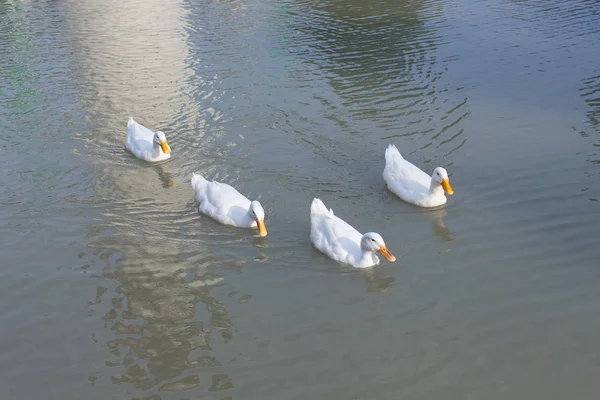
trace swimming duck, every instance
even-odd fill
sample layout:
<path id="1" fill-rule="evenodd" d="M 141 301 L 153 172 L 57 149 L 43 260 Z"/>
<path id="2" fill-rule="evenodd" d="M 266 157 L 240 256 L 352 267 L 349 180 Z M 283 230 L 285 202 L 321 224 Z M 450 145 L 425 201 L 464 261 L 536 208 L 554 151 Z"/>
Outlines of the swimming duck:
<path id="1" fill-rule="evenodd" d="M 338 262 L 349 264 L 357 268 L 366 268 L 379 264 L 380 260 L 374 253 L 378 252 L 391 262 L 397 259 L 390 253 L 382 237 L 378 233 L 370 232 L 363 235 L 345 221 L 335 216 L 332 209 L 327 210 L 325 205 L 320 199 L 314 198 L 311 205 L 311 240 L 316 248 Z"/>
<path id="2" fill-rule="evenodd" d="M 267 236 L 267 232 L 264 222 L 265 213 L 263 208 L 258 201 L 251 201 L 240 193 L 234 188 L 227 184 L 214 181 L 210 182 L 205 179 L 202 175 L 193 173 L 191 180 L 191 185 L 195 192 L 199 207 L 200 212 L 211 217 L 222 224 L 240 227 L 258 227 L 258 232 L 261 237 Z"/>
<path id="3" fill-rule="evenodd" d="M 154 132 L 140 124 L 136 122 L 130 116 L 127 126 L 127 134 L 125 142 L 125 147 L 138 158 L 150 162 L 156 162 L 166 160 L 171 157 L 171 150 L 167 142 L 165 134 L 161 131 Z"/>
<path id="4" fill-rule="evenodd" d="M 445 194 L 451 195 L 454 193 L 449 181 L 447 171 L 441 167 L 437 167 L 433 172 L 432 176 L 429 176 L 419 168 L 403 158 L 396 146 L 390 144 L 385 152 L 385 156 L 386 164 L 383 173 L 383 178 L 386 183 L 389 190 L 405 201 L 421 207 L 435 207 L 445 204 L 447 200 Z"/>

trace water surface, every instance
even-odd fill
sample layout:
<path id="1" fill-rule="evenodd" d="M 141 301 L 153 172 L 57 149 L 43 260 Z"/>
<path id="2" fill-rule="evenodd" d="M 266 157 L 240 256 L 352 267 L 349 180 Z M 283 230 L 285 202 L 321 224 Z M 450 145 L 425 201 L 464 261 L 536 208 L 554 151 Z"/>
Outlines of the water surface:
<path id="1" fill-rule="evenodd" d="M 238 1 L 15 1 L 0 2 L 0 154 L 4 167 L 0 173 L 2 267 L 0 271 L 0 397 L 15 399 L 420 399 L 593 398 L 599 390 L 600 272 L 598 268 L 600 145 L 600 5 L 595 1 L 408 0 L 368 2 L 260 0 Z M 356 270 L 333 262 L 310 246 L 308 208 L 316 196 L 361 231 L 379 231 L 398 260 L 369 270 Z M 386 190 L 381 177 L 384 149 L 393 142 L 408 159 L 430 172 L 437 166 L 447 167 L 455 193 L 444 208 L 424 211 L 403 202 Z M 266 207 L 269 237 L 259 238 L 251 231 L 222 226 L 198 214 L 189 181 L 193 171 L 231 184 Z M 169 163 L 147 166 L 122 149 L 128 116 L 166 133 L 174 153 Z"/>

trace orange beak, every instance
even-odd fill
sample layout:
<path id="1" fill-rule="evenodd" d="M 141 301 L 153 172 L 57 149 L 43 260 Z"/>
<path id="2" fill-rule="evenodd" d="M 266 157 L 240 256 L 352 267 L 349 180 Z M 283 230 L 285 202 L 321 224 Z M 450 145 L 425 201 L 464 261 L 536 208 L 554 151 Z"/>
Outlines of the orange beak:
<path id="1" fill-rule="evenodd" d="M 448 179 L 443 179 L 441 183 L 442 186 L 446 194 L 451 195 L 454 193 L 452 188 L 450 184 Z"/>
<path id="2" fill-rule="evenodd" d="M 258 220 L 257 223 L 258 231 L 260 236 L 263 237 L 267 236 L 267 231 L 263 220 Z"/>
<path id="3" fill-rule="evenodd" d="M 166 141 L 161 141 L 160 145 L 162 149 L 162 151 L 166 154 L 170 153 L 169 147 L 167 145 Z"/>
<path id="4" fill-rule="evenodd" d="M 389 261 L 392 262 L 396 261 L 396 257 L 391 254 L 387 248 L 385 244 L 383 244 L 379 249 L 379 253 L 383 256 Z"/>

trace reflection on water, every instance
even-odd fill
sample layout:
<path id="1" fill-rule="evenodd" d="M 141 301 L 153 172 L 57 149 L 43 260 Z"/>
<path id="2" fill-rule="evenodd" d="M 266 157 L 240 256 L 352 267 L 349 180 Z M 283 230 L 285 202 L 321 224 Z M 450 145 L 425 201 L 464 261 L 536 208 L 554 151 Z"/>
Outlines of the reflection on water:
<path id="1" fill-rule="evenodd" d="M 431 219 L 432 225 L 433 234 L 438 237 L 438 238 L 441 243 L 453 241 L 455 240 L 450 230 L 446 226 L 443 219 L 447 214 L 447 210 L 443 209 L 428 210 L 427 213 L 428 217 Z"/>
<path id="2" fill-rule="evenodd" d="M 373 292 L 375 293 L 384 291 L 388 289 L 393 285 L 396 280 L 396 278 L 392 276 L 386 276 L 377 269 L 376 268 L 372 268 L 364 271 L 360 271 L 364 274 L 364 276 L 366 287 L 367 292 Z"/>
<path id="3" fill-rule="evenodd" d="M 589 110 L 586 114 L 588 118 L 589 124 L 593 129 L 600 130 L 597 125 L 600 125 L 600 74 L 586 79 L 582 83 L 582 88 L 580 89 L 580 93 L 589 109 Z"/>
<path id="4" fill-rule="evenodd" d="M 155 388 L 159 391 L 180 391 L 189 390 L 200 385 L 201 380 L 199 372 L 211 367 L 217 367 L 221 365 L 217 357 L 211 355 L 211 330 L 217 330 L 227 341 L 232 338 L 232 324 L 222 303 L 210 295 L 210 288 L 224 279 L 215 273 L 206 273 L 192 277 L 179 266 L 180 262 L 164 260 L 156 265 L 148 265 L 127 259 L 134 254 L 119 260 L 117 269 L 104 271 L 104 277 L 120 281 L 116 296 L 111 299 L 112 306 L 105 317 L 116 337 L 106 344 L 112 356 L 106 361 L 107 366 L 121 370 L 110 378 L 114 384 L 129 383 L 141 391 Z M 209 316 L 205 321 L 198 319 L 196 307 L 199 303 L 203 304 Z M 160 260 L 160 252 L 152 256 Z M 231 387 L 231 378 L 225 377 Z M 107 248 L 101 242 L 97 244 Z"/>
<path id="5" fill-rule="evenodd" d="M 321 99 L 331 110 L 331 118 L 342 123 L 340 113 L 350 109 L 351 117 L 366 122 L 356 125 L 344 123 L 344 129 L 359 137 L 373 135 L 373 124 L 378 131 L 389 132 L 381 138 L 387 141 L 402 137 L 415 136 L 421 140 L 421 149 L 442 147 L 444 153 L 450 154 L 466 143 L 462 121 L 469 114 L 466 98 L 455 98 L 461 87 L 449 87 L 439 82 L 447 70 L 445 60 L 439 60 L 436 51 L 445 40 L 438 30 L 444 25 L 443 15 L 444 3 L 437 1 L 418 2 L 408 1 L 383 1 L 369 4 L 332 0 L 316 3 L 296 2 L 289 4 L 284 15 L 290 13 L 294 34 L 285 43 L 289 52 L 304 62 L 317 65 L 323 72 L 330 85 L 341 98 L 343 109 L 332 99 Z"/>
<path id="6" fill-rule="evenodd" d="M 174 183 L 173 180 L 173 175 L 171 172 L 167 172 L 163 166 L 159 165 L 154 167 L 154 169 L 158 175 L 159 178 L 163 187 L 163 188 L 167 188 L 172 187 Z"/>
<path id="7" fill-rule="evenodd" d="M 587 122 L 586 126 L 581 128 L 574 127 L 573 130 L 590 142 L 592 148 L 589 152 L 588 161 L 594 165 L 600 165 L 600 75 L 597 75 L 584 79 L 580 88 L 579 92 L 585 103 L 588 108 L 586 112 Z M 597 202 L 600 200 L 600 190 L 595 190 L 595 185 L 591 183 L 585 186 L 581 190 L 587 195 L 588 201 Z M 600 171 L 589 171 L 587 175 L 593 179 L 600 175 Z"/>
<path id="8" fill-rule="evenodd" d="M 110 354 L 106 362 L 111 371 L 110 380 L 115 385 L 129 385 L 145 396 L 149 393 L 189 392 L 194 389 L 206 392 L 227 390 L 233 388 L 233 380 L 226 374 L 209 371 L 221 368 L 221 360 L 211 352 L 211 343 L 216 332 L 227 342 L 233 338 L 232 323 L 224 304 L 211 295 L 211 288 L 225 280 L 213 267 L 214 258 L 208 253 L 205 245 L 188 232 L 186 225 L 195 224 L 193 208 L 189 207 L 190 198 L 189 183 L 180 172 L 180 163 L 202 135 L 202 130 L 190 129 L 204 124 L 194 97 L 202 88 L 192 86 L 194 71 L 190 68 L 185 29 L 188 14 L 183 4 L 159 0 L 147 2 L 74 3 L 69 11 L 69 18 L 81 64 L 82 98 L 88 116 L 96 128 L 82 137 L 96 158 L 101 159 L 94 206 L 102 210 L 114 232 L 109 238 L 101 238 L 90 244 L 96 249 L 118 255 L 115 265 L 103 269 L 103 277 L 119 282 L 114 296 L 108 296 L 110 307 L 103 318 L 115 336 L 105 344 Z M 164 130 L 175 153 L 170 162 L 153 165 L 144 164 L 122 149 L 127 119 L 130 115 L 149 126 Z"/>

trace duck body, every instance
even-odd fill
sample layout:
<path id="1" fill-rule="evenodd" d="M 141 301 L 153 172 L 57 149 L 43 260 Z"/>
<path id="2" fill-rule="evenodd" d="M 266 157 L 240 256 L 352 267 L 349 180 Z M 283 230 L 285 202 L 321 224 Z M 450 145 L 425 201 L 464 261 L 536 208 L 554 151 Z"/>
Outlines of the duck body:
<path id="1" fill-rule="evenodd" d="M 445 204 L 447 200 L 445 194 L 454 194 L 448 179 L 446 170 L 440 167 L 436 168 L 431 177 L 422 170 L 403 158 L 396 146 L 390 144 L 385 152 L 385 159 L 386 163 L 382 176 L 389 190 L 405 201 L 421 207 L 436 207 Z"/>
<path id="2" fill-rule="evenodd" d="M 150 162 L 157 162 L 166 160 L 171 157 L 171 150 L 166 140 L 165 134 L 161 131 L 155 132 L 136 122 L 130 116 L 127 126 L 127 133 L 125 141 L 125 148 L 138 158 Z"/>
<path id="3" fill-rule="evenodd" d="M 228 184 L 214 181 L 208 181 L 201 174 L 192 173 L 191 185 L 195 192 L 196 198 L 199 203 L 199 212 L 208 216 L 223 224 L 239 227 L 248 228 L 258 227 L 260 236 L 266 236 L 267 232 L 264 223 L 264 210 L 258 201 L 252 201 L 240 193 L 234 188 Z"/>
<path id="4" fill-rule="evenodd" d="M 365 268 L 378 265 L 380 261 L 375 252 L 379 252 L 391 262 L 395 261 L 395 257 L 389 253 L 385 244 L 379 234 L 371 232 L 364 235 L 339 217 L 335 216 L 332 209 L 328 210 L 323 202 L 315 197 L 311 205 L 311 241 L 316 248 L 334 260 L 342 263 L 349 264 L 357 268 Z"/>

